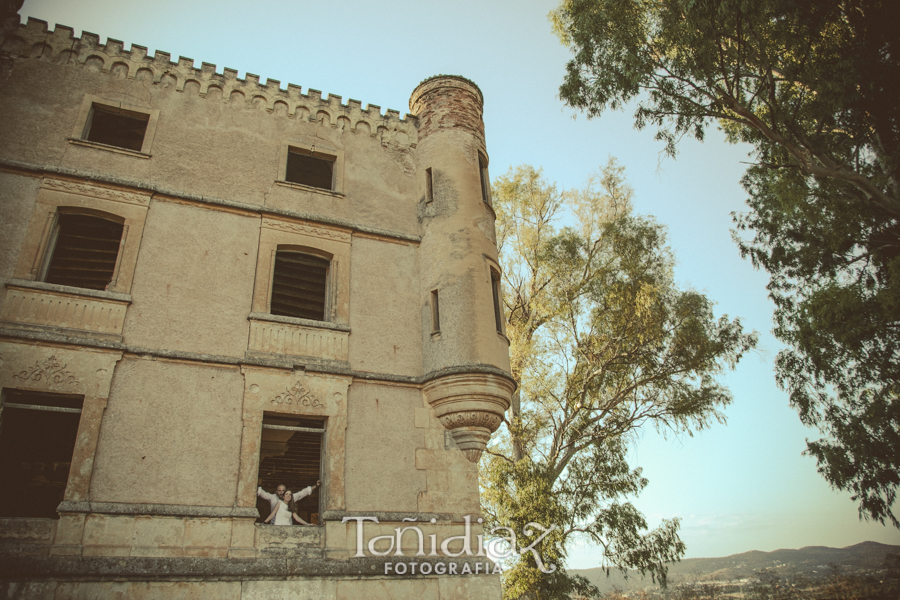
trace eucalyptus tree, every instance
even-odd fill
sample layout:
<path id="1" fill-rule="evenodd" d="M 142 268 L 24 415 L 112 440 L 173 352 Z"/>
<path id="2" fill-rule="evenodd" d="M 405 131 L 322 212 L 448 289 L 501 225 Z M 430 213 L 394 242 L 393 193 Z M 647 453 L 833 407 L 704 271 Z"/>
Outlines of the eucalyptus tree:
<path id="1" fill-rule="evenodd" d="M 721 410 L 732 398 L 716 377 L 755 345 L 755 335 L 744 332 L 739 321 L 713 315 L 713 303 L 700 293 L 678 289 L 673 280 L 673 256 L 665 242 L 665 229 L 651 219 L 632 214 L 631 190 L 624 179 L 622 168 L 612 162 L 582 189 L 561 191 L 532 167 L 522 166 L 495 180 L 493 190 L 501 261 L 504 266 L 504 299 L 513 375 L 519 384 L 519 397 L 503 436 L 489 449 L 482 464 L 483 504 L 490 525 L 508 527 L 519 535 L 531 523 L 556 527 L 548 534 L 536 526 L 524 539 L 533 541 L 545 534 L 538 551 L 519 553 L 504 575 L 506 598 L 567 598 L 574 593 L 588 595 L 596 591 L 586 580 L 564 573 L 567 549 L 579 538 L 602 547 L 607 568 L 636 569 L 665 581 L 666 564 L 679 559 L 686 550 L 678 535 L 678 519 L 667 520 L 651 531 L 644 516 L 630 502 L 648 483 L 639 469 L 628 465 L 627 452 L 641 427 L 654 427 L 665 432 L 689 434 L 724 419 Z M 518 549 L 527 546 L 520 537 Z"/>

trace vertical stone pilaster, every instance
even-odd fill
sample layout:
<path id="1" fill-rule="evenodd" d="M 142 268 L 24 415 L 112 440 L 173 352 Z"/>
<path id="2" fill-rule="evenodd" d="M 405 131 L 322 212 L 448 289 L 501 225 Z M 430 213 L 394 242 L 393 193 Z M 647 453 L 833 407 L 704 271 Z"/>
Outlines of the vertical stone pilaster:
<path id="1" fill-rule="evenodd" d="M 102 417 L 107 405 L 107 398 L 97 397 L 85 397 L 82 406 L 82 411 L 65 494 L 64 500 L 77 502 L 89 500 L 91 477 L 93 472 L 94 458 L 98 442 Z"/>
<path id="2" fill-rule="evenodd" d="M 240 467 L 236 495 L 236 503 L 238 507 L 256 507 L 256 492 L 258 481 L 259 462 L 261 443 L 262 419 L 262 411 L 248 410 L 245 405 L 243 419 L 240 454 Z"/>

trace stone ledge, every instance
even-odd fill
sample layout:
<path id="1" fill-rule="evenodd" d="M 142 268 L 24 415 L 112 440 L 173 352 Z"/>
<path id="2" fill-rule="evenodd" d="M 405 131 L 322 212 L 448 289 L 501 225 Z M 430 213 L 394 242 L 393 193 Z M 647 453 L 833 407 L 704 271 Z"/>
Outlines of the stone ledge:
<path id="1" fill-rule="evenodd" d="M 478 515 L 468 515 L 453 513 L 409 512 L 363 511 L 353 511 L 327 510 L 322 513 L 322 521 L 341 521 L 345 518 L 377 517 L 380 523 L 399 523 L 406 519 L 414 519 L 414 521 L 407 521 L 407 523 L 429 523 L 432 518 L 439 523 L 464 523 L 466 515 L 477 519 Z M 370 520 L 364 523 L 372 523 Z M 353 523 L 357 521 L 347 521 Z"/>
<path id="2" fill-rule="evenodd" d="M 437 371 L 431 371 L 420 378 L 420 382 L 426 383 L 432 380 L 451 375 L 476 373 L 491 374 L 508 380 L 513 383 L 515 391 L 517 384 L 509 373 L 499 368 L 492 365 L 482 364 L 470 364 L 445 368 Z"/>
<path id="3" fill-rule="evenodd" d="M 133 301 L 131 295 L 122 293 L 88 289 L 28 280 L 18 279 L 13 278 L 6 281 L 5 285 L 7 288 L 14 287 L 52 292 L 82 297 L 88 297 L 121 302 L 130 304 Z"/>
<path id="4" fill-rule="evenodd" d="M 0 327 L 0 339 L 4 338 L 45 342 L 119 351 L 137 355 L 152 356 L 224 365 L 248 366 L 258 366 L 282 369 L 303 369 L 310 373 L 318 373 L 348 376 L 361 381 L 400 383 L 419 385 L 443 376 L 461 373 L 489 373 L 513 381 L 509 373 L 491 365 L 463 365 L 438 371 L 433 371 L 422 377 L 353 370 L 346 361 L 333 361 L 311 360 L 306 357 L 286 357 L 269 353 L 249 352 L 242 357 L 234 357 L 136 347 L 117 342 L 77 336 L 61 335 L 50 332 L 27 331 Z"/>
<path id="5" fill-rule="evenodd" d="M 281 186 L 295 189 L 312 193 L 326 195 L 338 198 L 345 198 L 345 194 L 322 188 L 283 180 L 275 180 L 275 184 Z"/>
<path id="6" fill-rule="evenodd" d="M 467 577 L 484 576 L 485 564 L 492 565 L 488 557 L 456 558 L 438 558 L 406 556 L 352 558 L 344 560 L 332 560 L 314 557 L 244 558 L 210 558 L 188 557 L 159 558 L 151 557 L 48 557 L 4 556 L 0 564 L 0 580 L 20 581 L 35 578 L 110 580 L 176 581 L 185 578 L 213 578 L 219 580 L 238 580 L 250 578 L 271 579 L 282 579 L 286 577 L 384 577 L 386 562 L 446 563 L 469 564 L 473 574 L 461 575 L 430 575 L 427 577 Z M 479 575 L 473 575 L 476 562 L 481 564 Z"/>
<path id="7" fill-rule="evenodd" d="M 299 325 L 312 328 L 327 329 L 349 333 L 351 330 L 349 326 L 342 324 L 325 321 L 319 321 L 308 319 L 269 314 L 265 313 L 251 312 L 248 316 L 248 320 L 266 321 L 286 324 Z"/>
<path id="8" fill-rule="evenodd" d="M 146 515 L 180 517 L 228 517 L 254 519 L 258 518 L 259 514 L 256 508 L 238 507 L 222 507 L 179 505 L 149 504 L 116 503 L 110 502 L 84 502 L 64 501 L 57 507 L 58 513 L 85 513 L 115 515 Z"/>
<path id="9" fill-rule="evenodd" d="M 101 150 L 113 152 L 135 157 L 145 159 L 151 158 L 151 155 L 142 152 L 102 143 L 76 138 L 69 137 L 67 139 L 69 143 L 76 145 L 88 147 Z"/>

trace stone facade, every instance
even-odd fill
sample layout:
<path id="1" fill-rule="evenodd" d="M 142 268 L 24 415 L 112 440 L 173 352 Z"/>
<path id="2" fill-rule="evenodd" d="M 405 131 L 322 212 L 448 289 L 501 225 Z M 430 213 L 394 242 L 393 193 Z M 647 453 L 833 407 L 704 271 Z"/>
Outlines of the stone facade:
<path id="1" fill-rule="evenodd" d="M 499 598 L 499 579 L 483 556 L 457 555 L 480 534 L 477 461 L 491 433 L 499 427 L 514 390 L 495 281 L 500 273 L 489 194 L 481 92 L 471 81 L 446 75 L 428 79 L 413 91 L 406 119 L 396 112 L 278 83 L 181 59 L 85 34 L 31 20 L 8 27 L 0 40 L 0 368 L 0 444 L 9 412 L 33 398 L 77 402 L 80 417 L 57 519 L 0 515 L 0 598 L 402 598 Z M 277 527 L 255 523 L 262 458 L 280 453 L 294 431 L 310 431 L 319 445 L 317 508 L 308 510 L 315 527 Z M 122 231 L 104 285 L 94 288 L 54 283 L 50 276 L 68 214 L 113 224 Z M 284 256 L 325 264 L 327 272 L 312 294 L 320 307 L 317 318 L 273 313 Z M 100 122 L 112 114 L 140 127 L 136 142 L 98 141 Z M 419 541 L 413 525 L 432 543 L 419 574 L 388 572 L 387 562 L 415 560 Z M 304 164 L 327 165 L 330 185 L 313 184 L 291 173 L 293 154 Z M 403 542 L 387 557 L 384 544 L 395 534 Z M 272 418 L 301 425 L 280 430 Z"/>

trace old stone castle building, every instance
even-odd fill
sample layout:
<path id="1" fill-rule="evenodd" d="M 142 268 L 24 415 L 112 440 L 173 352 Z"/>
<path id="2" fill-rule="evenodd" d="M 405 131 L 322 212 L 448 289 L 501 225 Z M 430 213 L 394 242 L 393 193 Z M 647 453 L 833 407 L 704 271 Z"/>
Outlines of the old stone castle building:
<path id="1" fill-rule="evenodd" d="M 499 295 L 499 277 L 480 89 L 465 78 L 441 75 L 422 82 L 411 94 L 409 115 L 289 86 L 194 62 L 96 37 L 31 19 L 8 30 L 0 40 L 0 577 L 0 597 L 357 598 L 498 598 L 499 576 L 482 574 L 486 558 L 465 554 L 464 531 L 480 534 L 477 460 L 514 392 Z M 294 491 L 314 486 L 297 510 L 313 527 L 259 525 L 258 485 L 270 492 L 281 482 Z M 415 559 L 429 564 L 414 574 L 397 564 Z"/>

